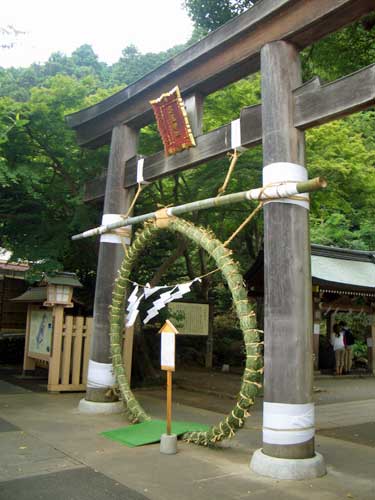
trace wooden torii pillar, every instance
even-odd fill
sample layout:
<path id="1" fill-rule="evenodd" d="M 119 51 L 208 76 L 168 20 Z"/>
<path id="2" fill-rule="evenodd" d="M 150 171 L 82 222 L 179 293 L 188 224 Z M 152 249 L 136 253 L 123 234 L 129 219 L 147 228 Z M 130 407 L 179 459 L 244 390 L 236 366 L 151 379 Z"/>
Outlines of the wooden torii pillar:
<path id="1" fill-rule="evenodd" d="M 111 388 L 115 382 L 110 355 L 109 322 L 109 309 L 112 299 L 113 284 L 124 256 L 123 244 L 126 244 L 126 239 L 116 234 L 107 234 L 101 236 L 100 242 L 94 305 L 94 316 L 93 331 L 88 369 L 86 396 L 80 403 L 79 407 L 82 412 L 93 413 L 109 413 L 121 410 L 121 405 L 116 403 L 117 398 Z M 130 127 L 120 124 L 113 128 L 111 136 L 111 145 L 106 182 L 103 213 L 103 221 L 108 222 L 116 220 L 127 211 L 130 206 L 134 192 L 134 188 L 124 189 L 124 167 L 127 160 L 137 153 L 138 132 Z"/>
<path id="2" fill-rule="evenodd" d="M 285 459 L 283 467 L 286 473 L 292 473 L 295 464 L 302 464 L 301 459 L 306 459 L 318 477 L 326 472 L 322 456 L 315 453 L 314 440 L 314 405 L 312 399 L 313 371 L 312 326 L 312 299 L 309 226 L 308 215 L 309 201 L 302 198 L 269 202 L 264 208 L 264 308 L 264 364 L 263 447 L 253 455 L 252 467 L 256 472 L 265 473 L 278 467 L 278 459 Z M 294 126 L 294 107 L 293 90 L 302 84 L 299 54 L 295 46 L 284 41 L 277 41 L 265 45 L 261 51 L 263 151 L 263 185 L 276 182 L 291 180 L 301 181 L 306 178 L 304 132 Z"/>

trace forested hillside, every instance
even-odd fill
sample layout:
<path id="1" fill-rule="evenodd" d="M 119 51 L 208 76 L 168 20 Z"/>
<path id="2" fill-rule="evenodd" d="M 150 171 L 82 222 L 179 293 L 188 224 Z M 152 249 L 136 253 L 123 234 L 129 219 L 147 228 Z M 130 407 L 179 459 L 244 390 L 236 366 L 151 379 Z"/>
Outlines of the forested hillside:
<path id="1" fill-rule="evenodd" d="M 120 60 L 111 66 L 100 62 L 90 46 L 84 44 L 69 56 L 59 53 L 53 54 L 45 64 L 34 64 L 27 68 L 0 69 L 0 180 L 1 246 L 13 250 L 14 257 L 35 261 L 35 270 L 62 269 L 78 272 L 83 281 L 91 287 L 95 277 L 97 242 L 93 239 L 72 243 L 71 235 L 98 224 L 100 220 L 100 207 L 84 205 L 82 201 L 84 183 L 102 172 L 107 163 L 108 149 L 86 150 L 77 146 L 74 134 L 65 124 L 64 116 L 99 101 L 136 80 L 184 48 L 179 46 L 159 54 L 140 54 L 134 46 L 125 47 Z M 375 234 L 373 226 L 375 211 L 375 109 L 308 131 L 307 136 L 307 165 L 311 177 L 321 175 L 329 179 L 329 190 L 312 196 L 311 219 L 312 242 L 361 249 L 375 249 Z M 305 50 L 302 55 L 305 81 L 317 74 L 324 80 L 332 80 L 375 62 L 375 19 L 370 17 L 333 35 Z M 137 212 L 147 211 L 159 205 L 177 204 L 214 195 L 224 180 L 229 160 L 224 158 L 153 184 L 145 189 L 136 208 Z M 203 253 L 191 247 L 183 240 L 158 241 L 137 271 L 139 282 L 148 281 L 168 256 L 175 266 L 169 265 L 165 280 L 174 280 L 204 274 L 211 267 Z M 260 75 L 254 75 L 208 97 L 205 104 L 204 127 L 210 130 L 239 116 L 240 107 L 260 102 Z M 186 0 L 185 7 L 196 25 L 190 44 L 255 3 L 247 0 Z M 250 211 L 246 205 L 219 211 L 202 212 L 192 217 L 196 223 L 211 227 L 221 240 L 227 238 Z M 262 160 L 261 147 L 246 152 L 241 156 L 229 187 L 229 192 L 260 186 Z M 262 246 L 262 217 L 258 216 L 232 245 L 244 269 L 248 268 Z M 153 125 L 141 131 L 141 152 L 147 154 L 161 149 L 161 143 Z M 220 298 L 223 289 L 206 278 L 197 292 L 202 298 L 207 298 L 209 288 L 213 297 Z"/>

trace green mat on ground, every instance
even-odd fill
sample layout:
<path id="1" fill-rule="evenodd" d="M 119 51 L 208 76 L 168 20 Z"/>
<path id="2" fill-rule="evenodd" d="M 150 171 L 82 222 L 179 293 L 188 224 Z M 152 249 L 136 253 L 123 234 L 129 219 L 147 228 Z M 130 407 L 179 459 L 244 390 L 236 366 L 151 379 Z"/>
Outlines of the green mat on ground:
<path id="1" fill-rule="evenodd" d="M 166 422 L 162 420 L 152 420 L 138 424 L 130 425 L 125 427 L 100 433 L 102 436 L 130 447 L 134 447 L 159 442 L 162 434 L 166 432 Z M 172 433 L 178 436 L 190 431 L 205 431 L 209 429 L 210 425 L 187 422 L 172 422 Z"/>

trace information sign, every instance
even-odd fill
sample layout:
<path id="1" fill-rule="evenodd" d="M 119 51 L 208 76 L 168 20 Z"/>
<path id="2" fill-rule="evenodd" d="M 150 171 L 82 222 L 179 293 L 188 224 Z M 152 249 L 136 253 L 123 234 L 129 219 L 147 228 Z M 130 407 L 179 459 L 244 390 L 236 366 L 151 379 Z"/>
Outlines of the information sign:
<path id="1" fill-rule="evenodd" d="M 188 303 L 178 302 L 173 302 L 167 305 L 170 313 L 171 319 L 178 330 L 180 334 L 199 335 L 203 335 L 207 336 L 209 332 L 209 304 Z"/>

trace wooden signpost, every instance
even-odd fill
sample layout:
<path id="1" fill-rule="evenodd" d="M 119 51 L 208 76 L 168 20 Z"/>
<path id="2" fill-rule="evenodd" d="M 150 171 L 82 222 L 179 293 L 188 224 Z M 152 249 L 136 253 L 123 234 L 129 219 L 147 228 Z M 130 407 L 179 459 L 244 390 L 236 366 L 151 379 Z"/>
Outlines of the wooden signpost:
<path id="1" fill-rule="evenodd" d="M 169 437 L 172 433 L 171 431 L 172 417 L 172 374 L 175 369 L 175 335 L 179 332 L 170 321 L 167 319 L 160 331 L 161 335 L 161 369 L 167 372 L 167 399 L 166 422 L 166 433 Z"/>

